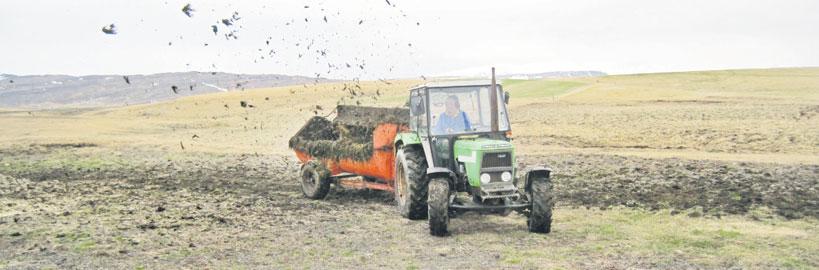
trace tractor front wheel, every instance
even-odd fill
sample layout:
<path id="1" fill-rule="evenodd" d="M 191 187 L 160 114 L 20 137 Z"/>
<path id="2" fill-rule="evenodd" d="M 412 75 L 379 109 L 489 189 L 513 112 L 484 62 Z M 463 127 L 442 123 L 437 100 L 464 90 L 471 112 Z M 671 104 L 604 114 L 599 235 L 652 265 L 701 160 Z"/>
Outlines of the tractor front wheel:
<path id="1" fill-rule="evenodd" d="M 301 176 L 301 185 L 304 196 L 313 199 L 323 199 L 328 194 L 330 187 L 330 171 L 320 162 L 315 160 L 311 160 L 302 166 L 300 174 Z"/>
<path id="2" fill-rule="evenodd" d="M 428 204 L 428 216 L 430 232 L 432 236 L 445 236 L 448 231 L 447 229 L 449 221 L 448 209 L 449 205 L 449 184 L 446 178 L 435 178 L 430 181 L 428 195 L 429 195 Z"/>
<path id="3" fill-rule="evenodd" d="M 529 194 L 532 201 L 531 211 L 527 221 L 529 231 L 537 233 L 548 233 L 551 231 L 552 215 L 552 210 L 554 205 L 552 189 L 552 185 L 549 178 L 543 179 L 534 179 L 531 185 L 531 194 Z"/>

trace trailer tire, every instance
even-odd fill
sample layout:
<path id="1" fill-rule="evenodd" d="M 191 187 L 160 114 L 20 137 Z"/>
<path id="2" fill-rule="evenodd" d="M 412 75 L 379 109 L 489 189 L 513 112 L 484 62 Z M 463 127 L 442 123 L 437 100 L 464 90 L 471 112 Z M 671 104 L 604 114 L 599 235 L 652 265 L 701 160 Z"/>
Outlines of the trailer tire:
<path id="1" fill-rule="evenodd" d="M 330 171 L 320 162 L 316 160 L 310 160 L 302 166 L 300 173 L 301 179 L 301 186 L 304 196 L 311 199 L 323 199 L 328 193 L 330 189 Z"/>
<path id="2" fill-rule="evenodd" d="M 530 232 L 541 233 L 549 233 L 551 230 L 552 216 L 552 212 L 554 204 L 552 189 L 552 185 L 549 178 L 543 179 L 535 179 L 531 184 L 531 190 L 530 197 L 532 201 L 532 208 L 527 221 L 528 229 Z"/>
<path id="3" fill-rule="evenodd" d="M 447 178 L 434 178 L 429 183 L 428 217 L 430 234 L 434 236 L 446 236 L 448 232 L 449 215 L 448 211 L 449 205 L 449 184 Z"/>
<path id="4" fill-rule="evenodd" d="M 399 212 L 401 216 L 413 220 L 423 219 L 427 217 L 427 190 L 428 180 L 425 174 L 427 166 L 425 158 L 422 152 L 412 147 L 403 147 L 397 151 L 395 161 L 395 198 Z"/>

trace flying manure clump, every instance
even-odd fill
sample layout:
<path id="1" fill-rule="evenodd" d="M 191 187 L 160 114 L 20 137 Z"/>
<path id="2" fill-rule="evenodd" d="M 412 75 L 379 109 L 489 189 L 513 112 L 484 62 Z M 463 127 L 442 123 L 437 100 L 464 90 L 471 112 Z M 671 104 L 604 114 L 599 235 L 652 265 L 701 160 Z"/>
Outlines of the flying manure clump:
<path id="1" fill-rule="evenodd" d="M 182 12 L 188 17 L 192 17 L 194 15 L 192 14 L 195 10 L 192 8 L 190 3 L 188 3 L 182 8 Z"/>
<path id="2" fill-rule="evenodd" d="M 115 24 L 112 23 L 112 24 L 102 27 L 102 32 L 106 34 L 113 35 L 117 34 L 117 30 Z"/>

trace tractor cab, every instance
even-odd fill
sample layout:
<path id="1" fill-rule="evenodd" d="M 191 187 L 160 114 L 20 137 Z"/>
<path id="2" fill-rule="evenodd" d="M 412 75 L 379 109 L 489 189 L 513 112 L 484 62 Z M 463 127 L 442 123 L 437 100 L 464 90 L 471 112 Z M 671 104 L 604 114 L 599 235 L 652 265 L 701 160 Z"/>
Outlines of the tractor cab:
<path id="1" fill-rule="evenodd" d="M 455 181 L 454 188 L 458 191 L 466 191 L 480 199 L 491 197 L 503 198 L 503 192 L 481 192 L 480 187 L 482 183 L 486 185 L 496 182 L 509 182 L 505 189 L 511 194 L 515 187 L 510 182 L 514 173 L 513 147 L 507 136 L 511 130 L 506 106 L 508 95 L 503 92 L 501 85 L 494 84 L 489 80 L 483 81 L 454 81 L 429 83 L 410 90 L 410 129 L 417 132 L 430 168 L 446 169 L 454 173 L 460 181 Z"/>

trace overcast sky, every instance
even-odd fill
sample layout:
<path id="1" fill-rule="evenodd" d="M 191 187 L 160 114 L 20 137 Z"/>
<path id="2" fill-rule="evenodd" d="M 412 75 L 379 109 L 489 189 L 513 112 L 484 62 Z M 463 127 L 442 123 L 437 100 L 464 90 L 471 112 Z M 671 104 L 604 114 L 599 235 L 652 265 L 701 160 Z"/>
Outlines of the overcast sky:
<path id="1" fill-rule="evenodd" d="M 474 75 L 487 72 L 489 66 L 496 66 L 501 73 L 539 72 L 562 70 L 598 70 L 613 74 L 739 68 L 819 66 L 819 0 L 773 1 L 710 0 L 706 1 L 447 1 L 389 0 L 355 1 L 163 1 L 73 0 L 69 1 L 1 0 L 0 5 L 0 73 L 24 74 L 140 74 L 196 70 L 244 73 L 275 73 L 350 79 L 398 78 L 441 75 Z M 105 35 L 100 28 L 113 22 L 117 28 L 117 35 Z M 240 18 L 228 27 L 218 20 L 231 17 L 235 10 Z M 189 19 L 180 9 L 188 2 L 195 10 Z M 233 30 L 238 39 L 224 37 Z M 210 25 L 217 25 L 219 33 L 214 34 Z"/>

